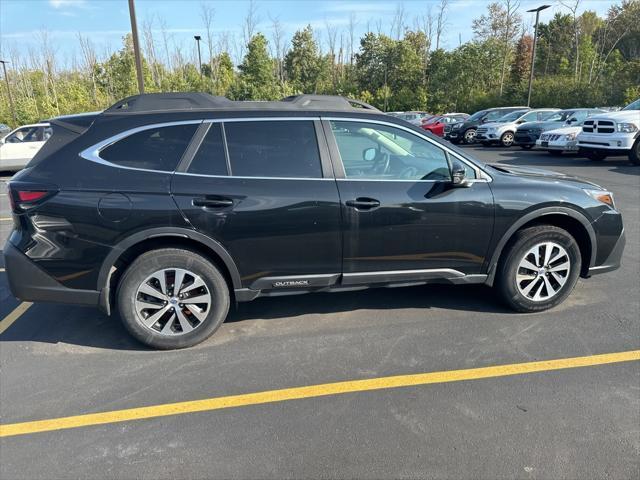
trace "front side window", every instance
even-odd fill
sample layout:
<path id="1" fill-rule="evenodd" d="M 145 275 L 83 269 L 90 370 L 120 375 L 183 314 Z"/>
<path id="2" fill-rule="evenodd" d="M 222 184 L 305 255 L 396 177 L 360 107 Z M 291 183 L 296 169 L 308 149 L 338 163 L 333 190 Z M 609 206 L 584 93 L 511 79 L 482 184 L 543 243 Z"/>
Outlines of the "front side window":
<path id="1" fill-rule="evenodd" d="M 257 177 L 305 178 L 322 178 L 322 171 L 314 123 L 309 120 L 292 121 L 282 120 L 271 120 L 269 121 L 251 121 L 229 122 L 224 123 L 230 166 L 230 174 L 234 176 Z"/>
<path id="2" fill-rule="evenodd" d="M 19 129 L 6 138 L 5 143 L 25 143 L 32 142 L 41 141 L 42 135 L 39 135 L 39 127 L 27 127 Z"/>
<path id="3" fill-rule="evenodd" d="M 530 112 L 521 117 L 520 119 L 522 122 L 526 122 L 535 121 L 541 118 L 541 112 Z"/>
<path id="4" fill-rule="evenodd" d="M 179 125 L 151 128 L 130 135 L 102 149 L 100 153 L 101 158 L 117 165 L 134 168 L 163 171 L 174 171 L 189 143 L 198 125 L 194 124 Z"/>
<path id="5" fill-rule="evenodd" d="M 347 178 L 358 179 L 417 180 L 450 180 L 450 171 L 445 151 L 436 145 L 418 136 L 394 127 L 364 122 L 331 121 L 331 126 L 343 164 Z"/>

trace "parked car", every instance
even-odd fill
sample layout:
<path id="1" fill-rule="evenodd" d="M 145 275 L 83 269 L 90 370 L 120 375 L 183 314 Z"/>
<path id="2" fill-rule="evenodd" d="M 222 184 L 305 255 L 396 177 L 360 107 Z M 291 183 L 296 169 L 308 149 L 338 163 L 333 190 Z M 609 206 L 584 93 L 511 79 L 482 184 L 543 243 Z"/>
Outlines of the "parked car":
<path id="1" fill-rule="evenodd" d="M 475 113 L 462 123 L 456 123 L 452 125 L 452 129 L 448 134 L 447 139 L 456 144 L 463 142 L 467 144 L 475 143 L 476 132 L 479 125 L 495 121 L 509 113 L 520 110 L 529 110 L 529 107 L 499 107 L 479 111 Z"/>
<path id="2" fill-rule="evenodd" d="M 23 168 L 35 155 L 42 147 L 50 136 L 52 131 L 48 123 L 40 123 L 18 127 L 0 140 L 0 171 L 17 171 Z"/>
<path id="3" fill-rule="evenodd" d="M 404 112 L 397 115 L 397 117 L 410 123 L 416 125 L 420 125 L 424 119 L 432 118 L 434 115 L 427 112 L 413 111 L 409 112 Z"/>
<path id="4" fill-rule="evenodd" d="M 536 146 L 543 150 L 545 150 L 549 153 L 555 155 L 560 155 L 564 153 L 574 153 L 579 151 L 577 140 L 577 136 L 582 130 L 583 122 L 560 128 L 546 131 L 541 134 L 539 139 L 536 142 Z"/>
<path id="5" fill-rule="evenodd" d="M 439 116 L 435 116 L 425 121 L 421 124 L 421 128 L 432 133 L 437 136 L 442 137 L 444 136 L 445 126 L 462 121 L 463 121 L 470 116 L 468 114 L 460 113 L 450 113 Z"/>
<path id="6" fill-rule="evenodd" d="M 536 141 L 543 132 L 573 125 L 581 124 L 587 117 L 603 112 L 599 109 L 589 108 L 581 108 L 577 109 L 568 109 L 558 111 L 543 121 L 532 122 L 519 126 L 516 130 L 514 137 L 514 144 L 524 149 L 530 149 L 536 145 Z"/>
<path id="7" fill-rule="evenodd" d="M 577 138 L 579 150 L 592 160 L 604 160 L 607 155 L 623 154 L 628 156 L 630 162 L 636 165 L 640 165 L 640 98 L 619 111 L 600 114 L 585 120 L 582 129 Z"/>
<path id="8" fill-rule="evenodd" d="M 302 95 L 277 102 L 236 102 L 203 93 L 144 94 L 124 99 L 90 120 L 85 116 L 52 120 L 53 138 L 9 184 L 14 226 L 3 251 L 10 289 L 21 300 L 97 305 L 108 314 L 117 308 L 127 330 L 144 344 L 163 349 L 191 346 L 210 336 L 223 322 L 231 305 L 263 296 L 428 283 L 493 284 L 508 306 L 523 313 L 550 309 L 568 297 L 578 279 L 618 268 L 624 246 L 623 224 L 610 192 L 592 183 L 545 170 L 482 163 L 453 145 L 365 104 L 333 96 Z"/>
<path id="9" fill-rule="evenodd" d="M 477 128 L 476 139 L 484 146 L 489 146 L 494 144 L 498 144 L 504 147 L 509 147 L 513 144 L 515 131 L 519 125 L 534 121 L 542 121 L 559 110 L 557 109 L 536 109 L 534 110 L 522 110 L 511 112 L 500 118 L 495 122 L 485 124 Z"/>
<path id="10" fill-rule="evenodd" d="M 2 123 L 0 123 L 0 139 L 4 138 L 6 136 L 11 132 L 11 128 L 7 125 Z"/>

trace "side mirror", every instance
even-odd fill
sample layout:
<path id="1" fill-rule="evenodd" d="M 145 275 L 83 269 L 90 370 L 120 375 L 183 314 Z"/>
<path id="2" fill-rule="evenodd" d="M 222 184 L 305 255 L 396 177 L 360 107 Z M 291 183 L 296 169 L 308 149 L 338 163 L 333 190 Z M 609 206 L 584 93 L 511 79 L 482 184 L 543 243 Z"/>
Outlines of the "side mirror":
<path id="1" fill-rule="evenodd" d="M 472 185 L 466 177 L 466 168 L 464 164 L 460 160 L 456 159 L 452 159 L 451 166 L 451 182 L 454 187 L 468 187 Z"/>
<path id="2" fill-rule="evenodd" d="M 376 158 L 376 154 L 377 152 L 375 148 L 371 147 L 364 150 L 362 155 L 363 159 L 364 160 L 368 162 L 372 161 Z"/>

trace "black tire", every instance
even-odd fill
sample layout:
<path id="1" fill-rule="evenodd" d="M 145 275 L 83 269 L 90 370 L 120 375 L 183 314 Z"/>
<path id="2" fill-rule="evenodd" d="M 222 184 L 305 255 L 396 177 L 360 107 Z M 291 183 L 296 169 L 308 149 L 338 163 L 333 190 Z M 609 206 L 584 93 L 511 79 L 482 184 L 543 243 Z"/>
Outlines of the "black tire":
<path id="1" fill-rule="evenodd" d="M 526 150 L 531 150 L 533 146 L 534 145 L 520 145 L 521 149 Z"/>
<path id="2" fill-rule="evenodd" d="M 575 240 L 566 230 L 550 225 L 541 225 L 524 229 L 517 232 L 506 247 L 499 264 L 497 274 L 496 287 L 505 303 L 515 311 L 528 313 L 546 310 L 559 304 L 567 298 L 577 283 L 581 268 L 582 261 L 579 247 Z M 534 301 L 523 294 L 518 287 L 516 276 L 520 268 L 520 264 L 529 250 L 544 242 L 552 242 L 564 248 L 570 261 L 570 266 L 564 285 L 557 289 L 557 293 L 544 301 Z M 546 285 L 541 287 L 546 292 Z M 537 278 L 531 282 L 540 281 Z"/>
<path id="3" fill-rule="evenodd" d="M 166 248 L 146 252 L 137 258 L 127 269 L 119 283 L 116 295 L 119 310 L 122 322 L 131 335 L 144 344 L 157 349 L 177 349 L 192 346 L 203 341 L 213 334 L 225 320 L 229 309 L 230 301 L 229 288 L 221 272 L 209 261 L 198 253 L 186 249 Z M 206 290 L 210 296 L 210 303 L 207 307 L 206 317 L 187 333 L 180 333 L 171 335 L 163 334 L 143 324 L 136 310 L 136 298 L 139 294 L 138 289 L 149 276 L 160 270 L 173 268 L 184 269 L 197 275 L 204 282 Z M 192 321 L 197 320 L 192 316 Z"/>
<path id="4" fill-rule="evenodd" d="M 493 145 L 489 142 L 481 142 L 481 145 L 484 147 L 490 147 Z"/>
<path id="5" fill-rule="evenodd" d="M 563 152 L 559 150 L 547 150 L 547 153 L 553 156 L 562 156 Z"/>
<path id="6" fill-rule="evenodd" d="M 592 150 L 586 152 L 586 156 L 591 160 L 596 161 L 602 161 L 606 159 L 607 155 L 600 151 L 596 151 Z"/>
<path id="7" fill-rule="evenodd" d="M 464 132 L 463 136 L 463 140 L 465 144 L 471 144 L 475 143 L 476 132 L 476 128 L 469 128 Z"/>
<path id="8" fill-rule="evenodd" d="M 637 138 L 632 148 L 629 153 L 628 157 L 630 162 L 635 165 L 640 165 L 640 138 Z"/>
<path id="9" fill-rule="evenodd" d="M 453 144 L 458 145 L 460 142 L 460 140 L 456 138 L 457 139 L 452 139 L 454 138 L 450 139 L 450 142 Z"/>
<path id="10" fill-rule="evenodd" d="M 501 146 L 507 148 L 511 147 L 513 144 L 515 139 L 514 138 L 514 133 L 509 131 L 507 131 L 501 135 L 500 142 Z"/>

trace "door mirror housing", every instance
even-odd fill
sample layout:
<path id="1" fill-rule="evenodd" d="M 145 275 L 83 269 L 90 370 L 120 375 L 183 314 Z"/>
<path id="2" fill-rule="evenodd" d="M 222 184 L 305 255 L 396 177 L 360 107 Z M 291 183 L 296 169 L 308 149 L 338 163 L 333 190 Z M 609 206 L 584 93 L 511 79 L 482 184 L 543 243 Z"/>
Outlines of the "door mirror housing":
<path id="1" fill-rule="evenodd" d="M 471 182 L 469 180 L 466 176 L 466 165 L 459 160 L 454 158 L 451 162 L 451 182 L 452 186 L 457 187 L 467 187 L 471 186 Z"/>
<path id="2" fill-rule="evenodd" d="M 373 161 L 376 157 L 377 152 L 375 148 L 368 148 L 363 151 L 362 157 L 365 161 L 369 162 Z"/>

